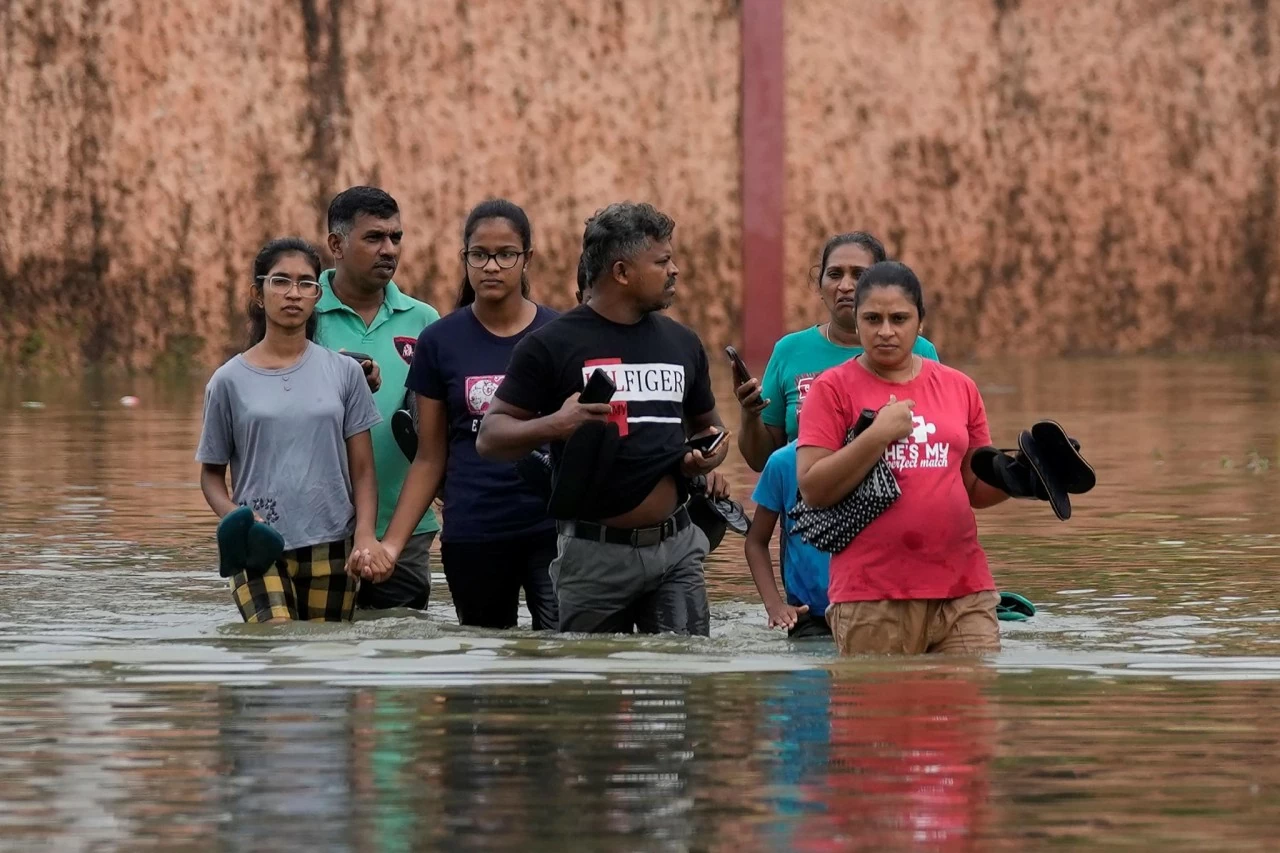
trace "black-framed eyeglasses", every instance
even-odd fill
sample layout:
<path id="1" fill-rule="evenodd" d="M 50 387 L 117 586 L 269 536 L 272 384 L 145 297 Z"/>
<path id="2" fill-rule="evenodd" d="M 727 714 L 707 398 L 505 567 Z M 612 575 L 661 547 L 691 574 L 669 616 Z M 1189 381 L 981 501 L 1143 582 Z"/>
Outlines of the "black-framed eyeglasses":
<path id="1" fill-rule="evenodd" d="M 473 248 L 465 250 L 461 253 L 467 265 L 476 269 L 481 269 L 486 266 L 489 260 L 493 259 L 500 269 L 512 269 L 525 252 L 505 249 L 495 253 L 490 253 L 480 249 Z"/>
<path id="2" fill-rule="evenodd" d="M 258 276 L 256 280 L 263 283 L 264 287 L 268 287 L 274 293 L 281 295 L 287 294 L 296 286 L 301 297 L 311 299 L 318 299 L 321 293 L 321 286 L 316 280 L 302 279 L 296 281 L 284 275 L 274 275 L 272 276 Z"/>

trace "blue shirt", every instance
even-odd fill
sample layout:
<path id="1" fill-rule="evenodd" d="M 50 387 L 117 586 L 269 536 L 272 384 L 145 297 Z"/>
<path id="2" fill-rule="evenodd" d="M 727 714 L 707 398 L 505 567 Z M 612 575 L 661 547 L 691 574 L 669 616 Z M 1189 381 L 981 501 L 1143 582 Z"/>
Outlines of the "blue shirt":
<path id="1" fill-rule="evenodd" d="M 445 522 L 441 542 L 484 542 L 510 539 L 554 529 L 554 523 L 547 515 L 546 506 L 518 474 L 513 464 L 482 459 L 474 448 L 479 425 L 506 373 L 512 352 L 523 338 L 558 316 L 555 311 L 539 305 L 532 323 L 519 334 L 504 338 L 492 334 L 474 315 L 470 305 L 450 314 L 427 327 L 418 338 L 405 386 L 423 396 L 445 402 L 448 431 L 448 454 L 441 496 L 445 505 Z"/>
<path id="2" fill-rule="evenodd" d="M 782 572 L 787 603 L 793 606 L 807 605 L 813 614 L 823 615 L 828 605 L 829 555 L 804 542 L 794 531 L 795 522 L 786 515 L 795 505 L 798 498 L 797 461 L 796 442 L 793 441 L 771 454 L 757 483 L 752 499 L 759 506 L 778 514 L 783 530 L 781 545 Z"/>

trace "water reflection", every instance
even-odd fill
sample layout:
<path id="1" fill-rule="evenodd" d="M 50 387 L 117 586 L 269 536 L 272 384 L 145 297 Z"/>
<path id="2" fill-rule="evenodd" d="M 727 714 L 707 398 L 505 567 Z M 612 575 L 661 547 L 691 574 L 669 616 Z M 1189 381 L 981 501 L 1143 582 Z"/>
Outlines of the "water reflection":
<path id="1" fill-rule="evenodd" d="M 436 584 L 431 614 L 390 614 L 352 625 L 253 630 L 241 625 L 214 567 L 213 519 L 199 494 L 191 454 L 199 428 L 200 385 L 0 380 L 0 850 L 537 850 L 1026 849 L 1040 846 L 1271 850 L 1280 816 L 1279 736 L 1270 711 L 1280 699 L 1280 600 L 1271 577 L 1280 547 L 1280 448 L 1273 413 L 1280 396 L 1280 356 L 978 363 L 966 366 L 983 389 L 998 442 L 1035 417 L 1056 416 L 1081 440 L 1102 481 L 1065 525 L 1021 503 L 982 514 L 979 531 L 1001 585 L 1027 594 L 1041 609 L 1031 623 L 1003 625 L 1004 652 L 990 665 L 835 660 L 829 643 L 790 644 L 765 624 L 735 539 L 713 557 L 708 573 L 713 609 L 712 639 L 574 639 L 517 632 L 499 638 L 455 626 L 444 584 Z M 741 498 L 754 479 L 736 461 L 729 471 Z M 143 398 L 137 410 L 116 404 L 125 392 Z"/>

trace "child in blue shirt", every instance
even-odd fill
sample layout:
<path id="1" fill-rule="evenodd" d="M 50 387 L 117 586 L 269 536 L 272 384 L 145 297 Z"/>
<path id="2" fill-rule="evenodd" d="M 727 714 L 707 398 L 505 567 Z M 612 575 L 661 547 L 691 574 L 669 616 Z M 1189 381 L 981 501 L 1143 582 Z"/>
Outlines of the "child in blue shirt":
<path id="1" fill-rule="evenodd" d="M 796 470 L 796 441 L 791 442 L 770 454 L 752 496 L 757 508 L 745 541 L 745 554 L 756 587 L 768 612 L 768 627 L 786 627 L 790 638 L 823 637 L 832 634 L 824 617 L 828 602 L 829 555 L 804 542 L 794 531 L 795 522 L 787 516 L 799 497 Z M 786 600 L 780 598 L 774 577 L 769 545 L 776 525 L 781 516 L 783 531 L 780 544 L 780 557 Z"/>

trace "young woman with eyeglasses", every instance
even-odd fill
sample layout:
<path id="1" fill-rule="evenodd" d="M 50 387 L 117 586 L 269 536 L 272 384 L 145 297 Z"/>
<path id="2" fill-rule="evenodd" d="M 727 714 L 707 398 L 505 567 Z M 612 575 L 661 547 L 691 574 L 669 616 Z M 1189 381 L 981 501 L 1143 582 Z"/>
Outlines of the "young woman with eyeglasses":
<path id="1" fill-rule="evenodd" d="M 419 421 L 418 450 L 381 546 L 392 561 L 438 492 L 445 503 L 440 556 L 460 624 L 499 629 L 516 627 L 521 588 L 535 629 L 555 629 L 558 621 L 557 602 L 547 568 L 556 555 L 556 530 L 543 502 L 517 473 L 514 464 L 486 461 L 475 452 L 476 433 L 519 341 L 557 316 L 556 312 L 529 300 L 528 266 L 533 254 L 530 222 L 522 208 L 504 199 L 490 199 L 473 208 L 463 230 L 463 275 L 454 312 L 424 329 L 418 340 L 406 385 L 415 392 Z"/>
<path id="2" fill-rule="evenodd" d="M 241 506 L 250 506 L 258 519 L 274 527 L 284 540 L 283 556 L 263 574 L 240 572 L 231 577 L 232 594 L 245 622 L 301 620 L 343 621 L 351 618 L 361 578 L 347 576 L 345 566 L 354 549 L 369 553 L 365 562 L 371 577 L 391 570 L 376 539 L 377 491 L 369 429 L 381 421 L 361 367 L 354 359 L 314 344 L 315 307 L 320 294 L 320 258 L 315 248 L 299 238 L 282 238 L 267 243 L 255 259 L 249 309 L 251 347 L 218 368 L 206 386 L 203 427 L 196 458 L 202 465 L 200 483 L 209 506 L 221 518 Z M 229 494 L 225 472 L 231 468 L 232 489 Z"/>

